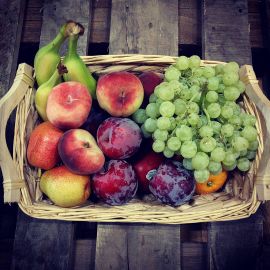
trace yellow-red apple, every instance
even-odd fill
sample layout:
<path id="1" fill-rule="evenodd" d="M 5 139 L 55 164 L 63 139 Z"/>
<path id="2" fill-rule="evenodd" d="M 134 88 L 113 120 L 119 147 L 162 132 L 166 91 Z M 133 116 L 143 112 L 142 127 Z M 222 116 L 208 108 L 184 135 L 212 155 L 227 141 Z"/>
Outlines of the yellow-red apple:
<path id="1" fill-rule="evenodd" d="M 64 166 L 60 166 L 47 171 L 42 174 L 40 181 L 40 187 L 42 192 L 47 195 L 50 200 L 57 205 L 63 207 L 69 207 L 78 206 L 86 202 L 89 197 L 91 192 L 90 187 L 90 177 L 76 174 L 73 173 Z"/>
<path id="2" fill-rule="evenodd" d="M 55 127 L 48 121 L 47 121 L 38 125 L 32 132 L 30 136 L 27 148 L 27 158 L 30 165 L 46 170 L 53 168 L 60 160 L 58 152 L 58 147 L 57 149 L 59 139 L 63 135 L 63 131 L 62 131 Z"/>
<path id="3" fill-rule="evenodd" d="M 105 160 L 103 153 L 98 146 L 94 138 L 88 131 L 81 129 L 73 129 L 66 131 L 60 139 L 58 145 L 58 149 L 61 159 L 68 169 L 77 174 L 87 175 L 98 172 L 102 168 L 104 164 Z"/>
<path id="4" fill-rule="evenodd" d="M 143 101 L 144 94 L 144 90 L 141 82 L 138 77 L 131 73 L 125 72 L 113 72 L 115 73 L 106 74 L 99 78 L 96 91 L 98 101 L 101 108 L 108 112 L 111 116 L 125 117 L 129 116 L 139 109 Z"/>
<path id="5" fill-rule="evenodd" d="M 86 120 L 91 109 L 92 103 L 92 99 L 87 88 L 82 83 L 72 81 L 68 82 L 61 83 L 53 88 L 51 92 L 48 97 L 47 105 L 46 110 L 47 116 L 50 122 L 55 126 L 61 129 L 65 130 L 73 128 L 77 128 L 81 126 Z"/>

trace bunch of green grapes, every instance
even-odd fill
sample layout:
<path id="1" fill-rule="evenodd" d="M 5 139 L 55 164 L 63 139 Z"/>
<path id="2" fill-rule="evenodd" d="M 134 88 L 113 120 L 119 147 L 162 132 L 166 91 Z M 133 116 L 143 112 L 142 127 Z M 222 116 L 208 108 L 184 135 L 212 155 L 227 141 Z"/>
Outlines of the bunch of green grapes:
<path id="1" fill-rule="evenodd" d="M 169 66 L 165 71 L 164 81 L 156 87 L 149 99 L 149 103 L 145 109 L 140 109 L 134 113 L 133 118 L 141 127 L 142 132 L 146 138 L 153 137 L 152 149 L 158 153 L 163 152 L 165 157 L 170 158 L 177 154 L 183 157 L 183 166 L 189 170 L 193 170 L 196 181 L 203 182 L 207 180 L 210 174 L 216 175 L 224 169 L 230 171 L 236 168 L 244 172 L 249 170 L 251 160 L 255 158 L 258 144 L 255 116 L 245 113 L 236 101 L 245 90 L 245 85 L 239 79 L 239 65 L 235 62 L 231 62 L 214 66 L 201 66 L 201 59 L 195 55 L 190 57 L 180 56 L 173 65 Z"/>

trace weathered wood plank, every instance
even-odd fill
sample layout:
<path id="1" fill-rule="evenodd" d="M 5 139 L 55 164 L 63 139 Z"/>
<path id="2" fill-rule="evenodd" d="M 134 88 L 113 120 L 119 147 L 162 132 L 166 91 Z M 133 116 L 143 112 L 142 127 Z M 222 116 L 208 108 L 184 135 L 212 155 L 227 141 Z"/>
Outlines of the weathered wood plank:
<path id="1" fill-rule="evenodd" d="M 14 243 L 13 254 L 12 269 L 29 270 L 65 270 L 72 269 L 73 265 L 73 227 L 70 222 L 45 220 L 40 220 L 29 217 L 20 211 L 18 212 L 16 234 Z"/>
<path id="2" fill-rule="evenodd" d="M 19 211 L 17 222 L 17 227 L 15 237 L 15 241 L 12 265 L 14 269 L 41 269 L 62 269 L 64 270 L 73 268 L 74 233 L 74 226 L 72 222 L 66 222 L 50 220 L 50 221 L 34 219 L 24 215 Z M 81 55 L 87 54 L 89 33 L 89 24 L 91 21 L 91 1 L 86 0 L 70 1 L 64 1 L 60 0 L 54 1 L 44 1 L 43 12 L 43 20 L 40 39 L 40 47 L 46 44 L 54 38 L 62 24 L 67 20 L 72 19 L 79 22 L 85 26 L 85 34 L 80 39 L 78 50 Z"/>
<path id="3" fill-rule="evenodd" d="M 202 3 L 202 45 L 203 57 L 204 59 L 225 60 L 227 61 L 232 60 L 239 62 L 239 64 L 251 64 L 251 55 L 249 35 L 248 18 L 247 1 L 243 0 L 239 0 L 235 1 L 231 0 L 221 1 L 204 0 Z"/>
<path id="4" fill-rule="evenodd" d="M 0 31 L 1 35 L 0 44 L 0 60 L 1 58 L 0 67 L 0 98 L 7 92 L 14 78 L 17 67 L 17 61 L 20 44 L 21 35 L 22 31 L 22 26 L 24 18 L 24 14 L 26 2 L 25 0 L 4 0 L 0 2 Z"/>
<path id="5" fill-rule="evenodd" d="M 167 270 L 180 269 L 180 256 L 181 252 L 180 233 L 180 226 L 158 225 L 122 224 L 98 224 L 97 234 L 96 257 L 96 270 L 119 269 L 125 270 L 144 269 Z M 110 38 L 110 54 L 127 53 L 162 54 L 177 55 L 178 33 L 177 17 L 178 11 L 178 1 L 153 0 L 149 1 L 113 0 L 112 5 L 111 27 Z"/>
<path id="6" fill-rule="evenodd" d="M 238 0 L 236 1 L 231 0 L 219 1 L 204 0 L 202 5 L 203 13 L 202 22 L 203 20 L 203 54 L 204 58 L 209 59 L 228 61 L 232 60 L 237 61 L 241 64 L 252 63 L 248 27 L 247 1 Z M 209 223 L 208 232 L 209 268 L 218 270 L 233 269 L 255 269 L 262 239 L 263 225 L 262 213 L 259 210 L 255 215 L 243 220 L 227 222 L 221 222 Z"/>

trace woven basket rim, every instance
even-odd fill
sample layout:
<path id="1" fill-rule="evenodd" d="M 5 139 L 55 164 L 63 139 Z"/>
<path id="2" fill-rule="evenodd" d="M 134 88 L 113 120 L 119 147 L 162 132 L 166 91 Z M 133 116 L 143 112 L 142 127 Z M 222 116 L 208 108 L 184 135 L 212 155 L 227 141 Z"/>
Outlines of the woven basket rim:
<path id="1" fill-rule="evenodd" d="M 22 195 L 19 206 L 23 212 L 35 218 L 83 221 L 112 222 L 136 222 L 151 223 L 174 224 L 203 222 L 233 220 L 247 217 L 256 212 L 260 204 L 257 198 L 256 189 L 254 185 L 251 197 L 247 200 L 240 200 L 235 197 L 225 200 L 228 206 L 220 207 L 223 203 L 222 201 L 209 201 L 210 208 L 199 207 L 191 211 L 183 210 L 184 211 L 157 203 L 154 207 L 151 203 L 152 212 L 143 205 L 136 210 L 134 207 L 134 200 L 127 204 L 120 207 L 104 206 L 97 205 L 78 208 L 63 208 L 46 204 L 43 202 L 32 202 L 29 189 L 27 186 L 21 189 Z M 109 67 L 109 72 L 115 71 L 111 67 L 125 66 L 131 64 L 135 66 L 135 71 L 142 71 L 150 66 L 161 66 L 162 68 L 174 62 L 177 57 L 162 55 L 149 55 L 127 54 L 125 55 L 109 55 L 87 56 L 82 56 L 83 61 L 88 65 L 91 71 L 101 75 L 105 67 Z M 225 62 L 217 61 L 203 60 L 201 65 L 215 65 Z M 20 160 L 18 167 L 24 168 Z M 32 93 L 32 88 L 30 93 L 28 93 L 30 100 Z M 103 213 L 101 209 L 109 209 Z M 188 207 L 184 205 L 182 208 Z M 218 204 L 215 207 L 214 203 Z M 16 123 L 18 119 L 16 116 Z M 26 112 L 29 113 L 30 109 Z M 255 105 L 251 104 L 251 107 Z"/>

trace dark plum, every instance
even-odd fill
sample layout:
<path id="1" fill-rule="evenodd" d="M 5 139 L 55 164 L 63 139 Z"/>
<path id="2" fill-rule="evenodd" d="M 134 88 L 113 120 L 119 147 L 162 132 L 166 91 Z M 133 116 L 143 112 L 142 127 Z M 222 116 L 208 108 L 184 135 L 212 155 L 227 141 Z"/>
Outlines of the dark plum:
<path id="1" fill-rule="evenodd" d="M 156 173 L 150 181 L 149 188 L 150 190 L 157 199 L 163 203 L 168 204 L 174 206 L 178 206 L 185 203 L 191 199 L 195 190 L 195 181 L 192 175 L 189 171 L 182 167 L 182 165 L 179 161 L 167 160 L 161 164 L 157 169 Z"/>
<path id="2" fill-rule="evenodd" d="M 93 175 L 92 182 L 93 191 L 97 197 L 102 201 L 110 205 L 121 205 L 126 203 L 134 197 L 138 187 L 138 183 L 135 172 L 130 164 L 125 161 L 121 160 L 110 160 L 104 167 L 101 171 Z"/>

